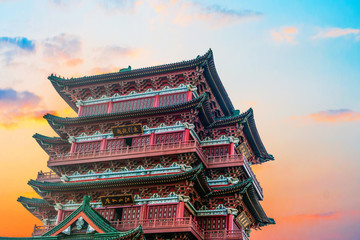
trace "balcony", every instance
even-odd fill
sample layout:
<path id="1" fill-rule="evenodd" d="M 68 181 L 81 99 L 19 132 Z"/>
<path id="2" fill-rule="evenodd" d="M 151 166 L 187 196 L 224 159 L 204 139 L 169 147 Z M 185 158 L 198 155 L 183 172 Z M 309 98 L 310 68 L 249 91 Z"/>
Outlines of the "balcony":
<path id="1" fill-rule="evenodd" d="M 207 167 L 210 168 L 228 167 L 233 166 L 241 166 L 245 163 L 244 162 L 245 157 L 242 155 L 224 155 L 220 156 L 208 156 L 207 159 Z"/>
<path id="2" fill-rule="evenodd" d="M 206 240 L 211 240 L 228 239 L 245 240 L 249 240 L 245 233 L 241 230 L 207 230 L 209 231 L 205 231 L 204 234 Z"/>
<path id="3" fill-rule="evenodd" d="M 34 230 L 32 236 L 34 237 L 43 235 L 45 233 L 50 230 L 55 226 L 51 225 L 47 225 L 39 226 L 35 225 L 34 228 Z"/>
<path id="4" fill-rule="evenodd" d="M 159 233 L 190 232 L 199 240 L 204 239 L 204 235 L 203 230 L 192 217 L 188 217 L 186 218 L 175 218 L 153 219 L 135 220 L 115 221 L 111 222 L 111 226 L 120 231 L 125 231 L 136 228 L 139 225 L 141 225 L 145 234 Z"/>
<path id="5" fill-rule="evenodd" d="M 60 178 L 56 173 L 52 171 L 48 172 L 44 172 L 40 171 L 42 172 L 38 172 L 37 179 L 35 180 L 39 181 L 54 182 L 60 182 Z"/>
<path id="6" fill-rule="evenodd" d="M 195 141 L 185 141 L 187 142 L 182 142 L 166 143 L 150 145 L 134 146 L 115 149 L 92 151 L 94 152 L 84 152 L 70 153 L 50 156 L 48 164 L 49 167 L 65 165 L 72 164 L 76 164 L 96 162 L 116 160 L 157 156 L 177 154 L 183 153 L 196 152 L 202 161 L 206 163 L 206 158 L 204 154 L 201 149 L 201 146 Z"/>

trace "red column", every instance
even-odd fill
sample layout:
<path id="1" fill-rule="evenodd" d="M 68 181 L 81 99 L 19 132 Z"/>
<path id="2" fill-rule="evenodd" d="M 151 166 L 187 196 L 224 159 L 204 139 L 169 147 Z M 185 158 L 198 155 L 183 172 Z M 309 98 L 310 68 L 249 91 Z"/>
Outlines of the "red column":
<path id="1" fill-rule="evenodd" d="M 150 145 L 151 145 L 155 144 L 155 133 L 152 133 L 151 132 L 149 141 Z"/>
<path id="2" fill-rule="evenodd" d="M 62 221 L 63 210 L 58 210 L 57 221 L 56 220 L 56 225 Z"/>
<path id="3" fill-rule="evenodd" d="M 193 91 L 187 91 L 186 101 L 190 101 L 191 100 L 193 95 L 192 92 Z"/>
<path id="4" fill-rule="evenodd" d="M 185 129 L 183 137 L 183 140 L 184 142 L 189 141 L 190 137 L 190 133 L 189 129 Z"/>
<path id="5" fill-rule="evenodd" d="M 176 217 L 179 218 L 183 218 L 184 216 L 184 202 L 179 202 L 178 204 Z"/>
<path id="6" fill-rule="evenodd" d="M 159 95 L 156 95 L 154 99 L 153 107 L 158 107 L 159 105 Z"/>
<path id="7" fill-rule="evenodd" d="M 74 153 L 75 149 L 75 142 L 74 142 L 70 144 L 72 145 L 71 146 L 70 153 Z"/>
<path id="8" fill-rule="evenodd" d="M 141 207 L 140 214 L 140 220 L 147 219 L 147 212 L 148 206 L 147 204 L 143 204 Z"/>
<path id="9" fill-rule="evenodd" d="M 229 155 L 234 155 L 235 148 L 235 144 L 232 142 L 231 141 L 229 148 Z"/>
<path id="10" fill-rule="evenodd" d="M 231 214 L 228 215 L 227 223 L 228 227 L 227 225 L 227 230 L 233 230 L 233 226 L 234 216 Z"/>
<path id="11" fill-rule="evenodd" d="M 103 138 L 101 142 L 100 149 L 101 150 L 106 150 L 106 138 Z"/>
<path id="12" fill-rule="evenodd" d="M 82 114 L 83 107 L 81 106 L 79 106 L 78 115 L 79 116 L 83 115 Z"/>
<path id="13" fill-rule="evenodd" d="M 107 113 L 111 113 L 112 112 L 113 102 L 109 102 L 107 108 Z"/>

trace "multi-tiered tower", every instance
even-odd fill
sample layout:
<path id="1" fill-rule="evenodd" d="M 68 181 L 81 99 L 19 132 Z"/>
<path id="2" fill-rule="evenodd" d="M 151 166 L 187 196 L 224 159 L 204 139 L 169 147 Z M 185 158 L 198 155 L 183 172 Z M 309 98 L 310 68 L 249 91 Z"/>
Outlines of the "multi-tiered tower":
<path id="1" fill-rule="evenodd" d="M 86 77 L 66 79 L 51 75 L 49 79 L 59 94 L 79 116 L 75 118 L 63 118 L 48 114 L 43 116 L 60 137 L 51 138 L 35 133 L 34 138 L 49 155 L 48 166 L 53 172 L 40 172 L 36 180 L 30 180 L 29 184 L 43 199 L 30 199 L 22 197 L 18 199 L 27 209 L 44 222 L 44 226 L 36 226 L 33 235 L 45 237 L 101 237 L 107 234 L 115 237 L 110 239 L 136 239 L 145 237 L 149 239 L 247 239 L 250 229 L 274 223 L 264 212 L 259 202 L 263 197 L 263 192 L 251 168 L 251 164 L 258 164 L 274 159 L 265 149 L 256 128 L 252 109 L 242 113 L 234 108 L 222 84 L 214 66 L 213 54 L 211 50 L 193 60 L 133 70 L 129 67 L 114 73 Z"/>

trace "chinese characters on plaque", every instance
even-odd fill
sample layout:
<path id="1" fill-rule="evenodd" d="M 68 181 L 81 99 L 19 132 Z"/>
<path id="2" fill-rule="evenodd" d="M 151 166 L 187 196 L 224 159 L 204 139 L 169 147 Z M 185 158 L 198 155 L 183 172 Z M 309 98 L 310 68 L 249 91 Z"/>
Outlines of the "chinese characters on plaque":
<path id="1" fill-rule="evenodd" d="M 134 204 L 134 200 L 132 195 L 128 194 L 127 195 L 123 195 L 105 196 L 101 196 L 101 201 L 103 206 L 118 206 L 129 205 Z"/>
<path id="2" fill-rule="evenodd" d="M 244 210 L 243 212 L 242 212 L 237 216 L 235 220 L 243 227 L 241 228 L 247 228 L 251 223 L 250 219 L 248 217 L 245 212 Z"/>
<path id="3" fill-rule="evenodd" d="M 119 137 L 132 135 L 143 134 L 143 131 L 142 124 L 135 124 L 131 125 L 117 126 L 112 128 L 112 132 L 114 137 Z"/>

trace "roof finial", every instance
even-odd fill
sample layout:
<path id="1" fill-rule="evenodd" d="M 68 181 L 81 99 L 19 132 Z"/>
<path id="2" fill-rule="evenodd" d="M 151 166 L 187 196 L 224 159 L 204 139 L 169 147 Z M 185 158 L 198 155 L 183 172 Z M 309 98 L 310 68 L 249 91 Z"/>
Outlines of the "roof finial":
<path id="1" fill-rule="evenodd" d="M 89 205 L 90 204 L 91 196 L 89 196 L 85 195 L 83 198 L 83 205 Z"/>

